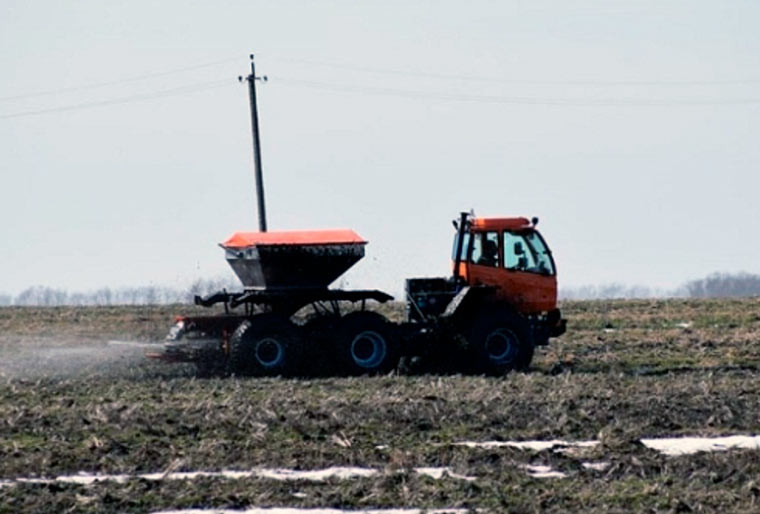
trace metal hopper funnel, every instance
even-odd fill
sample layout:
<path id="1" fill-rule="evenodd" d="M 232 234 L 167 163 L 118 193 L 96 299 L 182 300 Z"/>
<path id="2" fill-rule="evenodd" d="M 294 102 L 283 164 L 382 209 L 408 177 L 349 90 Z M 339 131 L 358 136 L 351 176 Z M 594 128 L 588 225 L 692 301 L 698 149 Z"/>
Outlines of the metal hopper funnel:
<path id="1" fill-rule="evenodd" d="M 309 289 L 324 289 L 363 257 L 366 243 L 360 236 L 351 230 L 324 230 L 320 231 L 256 232 L 238 232 L 219 245 L 225 249 L 226 259 L 246 289 L 265 290 Z"/>

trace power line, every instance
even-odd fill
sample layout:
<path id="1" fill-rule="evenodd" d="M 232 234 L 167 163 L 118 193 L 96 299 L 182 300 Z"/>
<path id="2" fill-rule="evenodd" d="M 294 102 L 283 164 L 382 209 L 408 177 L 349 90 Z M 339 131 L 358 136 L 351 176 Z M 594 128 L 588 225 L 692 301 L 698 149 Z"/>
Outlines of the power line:
<path id="1" fill-rule="evenodd" d="M 718 99 L 693 100 L 687 99 L 610 98 L 593 99 L 571 98 L 512 97 L 502 96 L 475 95 L 417 90 L 344 85 L 282 77 L 276 80 L 286 86 L 302 87 L 333 92 L 366 95 L 393 96 L 402 98 L 496 104 L 567 106 L 689 106 L 712 105 L 743 105 L 760 104 L 760 98 Z"/>
<path id="2" fill-rule="evenodd" d="M 729 79 L 707 80 L 548 80 L 526 79 L 514 79 L 468 75 L 458 75 L 419 71 L 369 67 L 292 58 L 281 58 L 282 61 L 297 63 L 320 67 L 375 74 L 398 76 L 461 81 L 522 85 L 601 86 L 607 87 L 628 86 L 703 86 L 726 85 L 749 85 L 760 84 L 760 79 Z"/>
<path id="3" fill-rule="evenodd" d="M 636 98 L 602 98 L 598 99 L 564 98 L 560 97 L 552 98 L 509 96 L 477 95 L 380 87 L 342 85 L 338 84 L 282 77 L 275 82 L 285 86 L 306 88 L 330 92 L 377 96 L 388 96 L 404 98 L 491 104 L 563 106 L 578 106 L 582 107 L 595 106 L 696 106 L 723 105 L 747 105 L 760 104 L 760 98 L 714 99 L 658 99 Z M 112 105 L 151 100 L 204 91 L 230 85 L 233 81 L 225 80 L 195 83 L 149 93 L 132 95 L 99 101 L 78 103 L 56 107 L 5 114 L 0 114 L 0 119 L 9 119 Z"/>
<path id="4" fill-rule="evenodd" d="M 194 65 L 158 72 L 142 74 L 115 80 L 87 84 L 50 90 L 0 97 L 0 102 L 52 95 L 71 92 L 94 89 L 110 86 L 147 80 L 205 68 L 217 66 L 231 62 L 241 60 L 238 58 L 231 58 L 222 60 Z"/>
<path id="5" fill-rule="evenodd" d="M 553 80 L 513 79 L 467 75 L 460 75 L 370 67 L 294 58 L 280 58 L 280 61 L 298 63 L 314 66 L 384 75 L 473 82 L 521 85 L 606 86 L 683 86 L 740 85 L 751 85 L 760 83 L 760 79 L 693 80 Z M 141 74 L 113 80 L 8 96 L 0 97 L 1 102 L 95 89 L 127 83 L 137 82 L 220 65 L 232 62 L 236 62 L 240 59 L 235 57 L 157 72 Z M 739 103 L 756 103 L 753 101 L 742 101 Z"/>
<path id="6" fill-rule="evenodd" d="M 50 113 L 76 110 L 104 106 L 136 102 L 169 97 L 209 90 L 233 84 L 232 80 L 225 80 L 221 81 L 217 81 L 198 83 L 163 90 L 145 94 L 133 95 L 100 101 L 74 104 L 51 108 L 0 115 L 0 119 L 4 119 L 24 117 Z"/>

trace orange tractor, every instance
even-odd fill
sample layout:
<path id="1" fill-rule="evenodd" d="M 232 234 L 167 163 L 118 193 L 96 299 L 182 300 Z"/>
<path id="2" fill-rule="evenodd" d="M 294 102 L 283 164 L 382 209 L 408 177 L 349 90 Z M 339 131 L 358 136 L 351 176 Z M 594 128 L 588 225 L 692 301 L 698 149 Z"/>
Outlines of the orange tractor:
<path id="1" fill-rule="evenodd" d="M 367 301 L 386 302 L 393 298 L 382 291 L 329 289 L 329 285 L 364 256 L 366 242 L 351 230 L 267 232 L 255 88 L 257 77 L 251 55 L 251 73 L 246 79 L 249 85 L 259 225 L 259 232 L 236 233 L 222 244 L 226 258 L 244 286 L 243 291 L 232 293 L 224 291 L 194 301 L 205 307 L 224 305 L 223 315 L 178 317 L 165 342 L 147 356 L 164 360 L 195 362 L 202 373 L 215 372 L 254 375 L 305 375 L 335 372 L 346 374 L 385 373 L 395 368 L 403 357 L 407 362 L 435 363 L 447 371 L 464 371 L 500 375 L 512 369 L 527 369 L 536 346 L 547 345 L 550 337 L 562 335 L 566 328 L 557 306 L 556 266 L 547 245 L 536 228 L 537 218 L 478 218 L 464 212 L 456 222 L 452 278 L 416 278 L 406 280 L 407 320 L 394 324 L 380 314 L 367 308 Z M 302 315 L 305 307 L 314 309 L 309 318 Z"/>
<path id="2" fill-rule="evenodd" d="M 247 375 L 377 374 L 395 369 L 401 359 L 451 371 L 497 375 L 529 367 L 536 346 L 547 345 L 549 338 L 561 335 L 566 328 L 557 306 L 556 266 L 546 242 L 536 228 L 537 218 L 478 218 L 464 212 L 457 221 L 453 252 L 453 276 L 445 278 L 413 278 L 406 281 L 406 321 L 394 323 L 367 307 L 367 301 L 386 302 L 393 298 L 382 291 L 329 289 L 328 285 L 364 256 L 365 241 L 351 230 L 236 233 L 222 244 L 227 260 L 245 287 L 242 292 L 220 292 L 204 298 L 196 297 L 195 303 L 203 306 L 224 305 L 224 315 L 179 317 L 159 351 L 149 352 L 148 356 L 165 360 L 195 362 L 202 373 L 220 372 Z"/>

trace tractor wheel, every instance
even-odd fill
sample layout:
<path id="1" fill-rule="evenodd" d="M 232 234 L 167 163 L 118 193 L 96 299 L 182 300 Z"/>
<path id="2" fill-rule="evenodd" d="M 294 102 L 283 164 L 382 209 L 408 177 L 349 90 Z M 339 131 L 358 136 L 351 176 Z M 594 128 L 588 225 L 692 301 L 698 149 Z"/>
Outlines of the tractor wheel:
<path id="1" fill-rule="evenodd" d="M 268 314 L 263 314 L 242 322 L 236 330 L 230 340 L 229 365 L 231 372 L 240 375 L 265 376 L 292 375 L 298 372 L 301 341 L 297 328 L 286 319 L 280 316 Z"/>
<path id="2" fill-rule="evenodd" d="M 341 371 L 350 375 L 377 374 L 387 373 L 398 365 L 398 346 L 392 325 L 382 316 L 374 312 L 361 311 L 348 314 L 340 322 L 336 344 L 336 355 Z"/>
<path id="3" fill-rule="evenodd" d="M 475 372 L 490 375 L 503 375 L 514 369 L 521 370 L 528 368 L 533 355 L 533 346 L 529 324 L 515 313 L 501 312 L 482 316 L 471 328 L 466 335 L 469 344 L 473 367 Z"/>

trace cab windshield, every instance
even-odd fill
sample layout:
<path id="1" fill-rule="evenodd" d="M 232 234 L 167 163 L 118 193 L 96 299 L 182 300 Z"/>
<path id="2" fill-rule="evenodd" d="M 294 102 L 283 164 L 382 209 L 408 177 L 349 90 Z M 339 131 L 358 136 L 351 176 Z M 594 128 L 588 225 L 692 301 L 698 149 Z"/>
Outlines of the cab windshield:
<path id="1" fill-rule="evenodd" d="M 551 254 L 539 233 L 535 231 L 519 232 L 503 232 L 504 265 L 507 269 L 547 275 L 555 275 L 555 268 Z"/>

